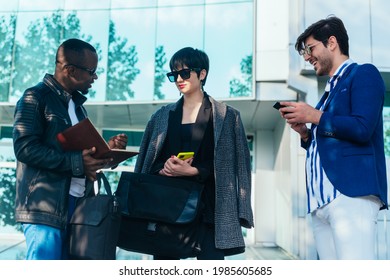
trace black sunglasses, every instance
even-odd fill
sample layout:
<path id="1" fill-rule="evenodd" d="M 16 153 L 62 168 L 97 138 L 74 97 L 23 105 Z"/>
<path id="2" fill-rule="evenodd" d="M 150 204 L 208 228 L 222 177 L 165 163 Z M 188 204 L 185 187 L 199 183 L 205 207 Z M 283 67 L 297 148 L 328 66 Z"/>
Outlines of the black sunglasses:
<path id="1" fill-rule="evenodd" d="M 191 71 L 194 71 L 198 73 L 202 70 L 199 68 L 190 68 L 188 69 L 183 69 L 179 71 L 173 71 L 166 74 L 170 82 L 176 82 L 179 74 L 183 80 L 189 79 L 191 74 Z"/>
<path id="2" fill-rule="evenodd" d="M 96 70 L 98 69 L 91 69 L 83 67 L 78 65 L 72 64 L 66 64 L 65 67 L 70 66 L 72 66 L 84 71 L 89 72 L 87 73 L 91 76 L 94 76 L 96 74 Z"/>

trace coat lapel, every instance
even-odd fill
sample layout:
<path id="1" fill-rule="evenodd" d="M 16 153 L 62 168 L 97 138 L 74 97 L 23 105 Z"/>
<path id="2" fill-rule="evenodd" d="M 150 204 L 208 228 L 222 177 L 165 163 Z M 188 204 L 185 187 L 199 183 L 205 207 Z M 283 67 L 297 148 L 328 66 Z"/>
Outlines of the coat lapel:
<path id="1" fill-rule="evenodd" d="M 183 104 L 183 98 L 181 98 L 176 104 L 175 109 L 169 112 L 168 130 L 169 148 L 170 151 L 175 151 L 175 155 L 179 152 L 181 152 L 180 149 L 180 141 L 181 135 L 180 135 L 183 110 L 182 108 Z"/>
<path id="2" fill-rule="evenodd" d="M 223 125 L 225 117 L 226 117 L 227 107 L 225 104 L 217 102 L 211 97 L 209 97 L 211 104 L 212 104 L 213 112 L 214 138 L 215 144 L 216 146 L 221 135 Z"/>
<path id="3" fill-rule="evenodd" d="M 340 78 L 340 80 L 339 80 L 330 94 L 323 109 L 324 112 L 332 101 L 334 97 L 339 91 L 342 87 L 342 86 L 354 67 L 358 64 L 354 63 L 350 65 L 345 70 L 345 71 Z"/>

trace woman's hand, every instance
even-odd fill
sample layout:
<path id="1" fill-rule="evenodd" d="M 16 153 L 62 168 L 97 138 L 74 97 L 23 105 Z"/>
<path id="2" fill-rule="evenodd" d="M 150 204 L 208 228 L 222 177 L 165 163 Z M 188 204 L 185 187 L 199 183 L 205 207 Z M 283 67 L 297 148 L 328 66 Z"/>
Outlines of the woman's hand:
<path id="1" fill-rule="evenodd" d="M 191 165 L 193 161 L 193 158 L 182 160 L 176 157 L 177 156 L 172 156 L 164 163 L 164 168 L 159 171 L 160 176 L 161 175 L 178 177 L 176 176 L 194 176 L 199 174 L 198 169 L 192 166 Z"/>

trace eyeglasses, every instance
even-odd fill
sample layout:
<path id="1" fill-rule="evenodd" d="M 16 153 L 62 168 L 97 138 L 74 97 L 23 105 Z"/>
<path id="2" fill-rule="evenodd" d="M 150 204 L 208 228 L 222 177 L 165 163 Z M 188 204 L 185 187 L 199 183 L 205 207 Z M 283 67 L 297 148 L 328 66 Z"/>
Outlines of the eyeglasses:
<path id="1" fill-rule="evenodd" d="M 192 68 L 188 69 L 183 69 L 179 71 L 173 71 L 166 74 L 170 82 L 176 82 L 179 74 L 183 80 L 189 79 L 191 74 L 191 71 L 199 72 L 202 70 L 199 68 Z"/>
<path id="2" fill-rule="evenodd" d="M 89 75 L 92 76 L 96 75 L 96 70 L 98 69 L 91 69 L 83 67 L 78 65 L 72 64 L 67 64 L 63 67 L 71 66 L 75 67 L 81 70 L 88 72 Z"/>
<path id="3" fill-rule="evenodd" d="M 306 55 L 311 56 L 313 48 L 317 45 L 323 42 L 321 41 L 319 42 L 318 42 L 312 45 L 308 45 L 304 47 L 304 48 L 299 51 L 299 54 L 302 56 Z"/>

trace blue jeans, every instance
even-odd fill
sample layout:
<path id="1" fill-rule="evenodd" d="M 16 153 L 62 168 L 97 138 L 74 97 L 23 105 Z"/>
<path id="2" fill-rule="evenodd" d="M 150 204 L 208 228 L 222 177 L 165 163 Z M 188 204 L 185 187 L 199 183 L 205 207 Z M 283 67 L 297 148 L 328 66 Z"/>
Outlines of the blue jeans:
<path id="1" fill-rule="evenodd" d="M 61 229 L 46 225 L 41 224 L 37 224 L 23 223 L 22 226 L 26 242 L 27 247 L 26 260 L 61 260 L 68 259 L 68 255 L 69 235 L 67 229 Z M 69 197 L 68 224 L 74 211 L 76 204 L 77 198 L 69 195 Z"/>

